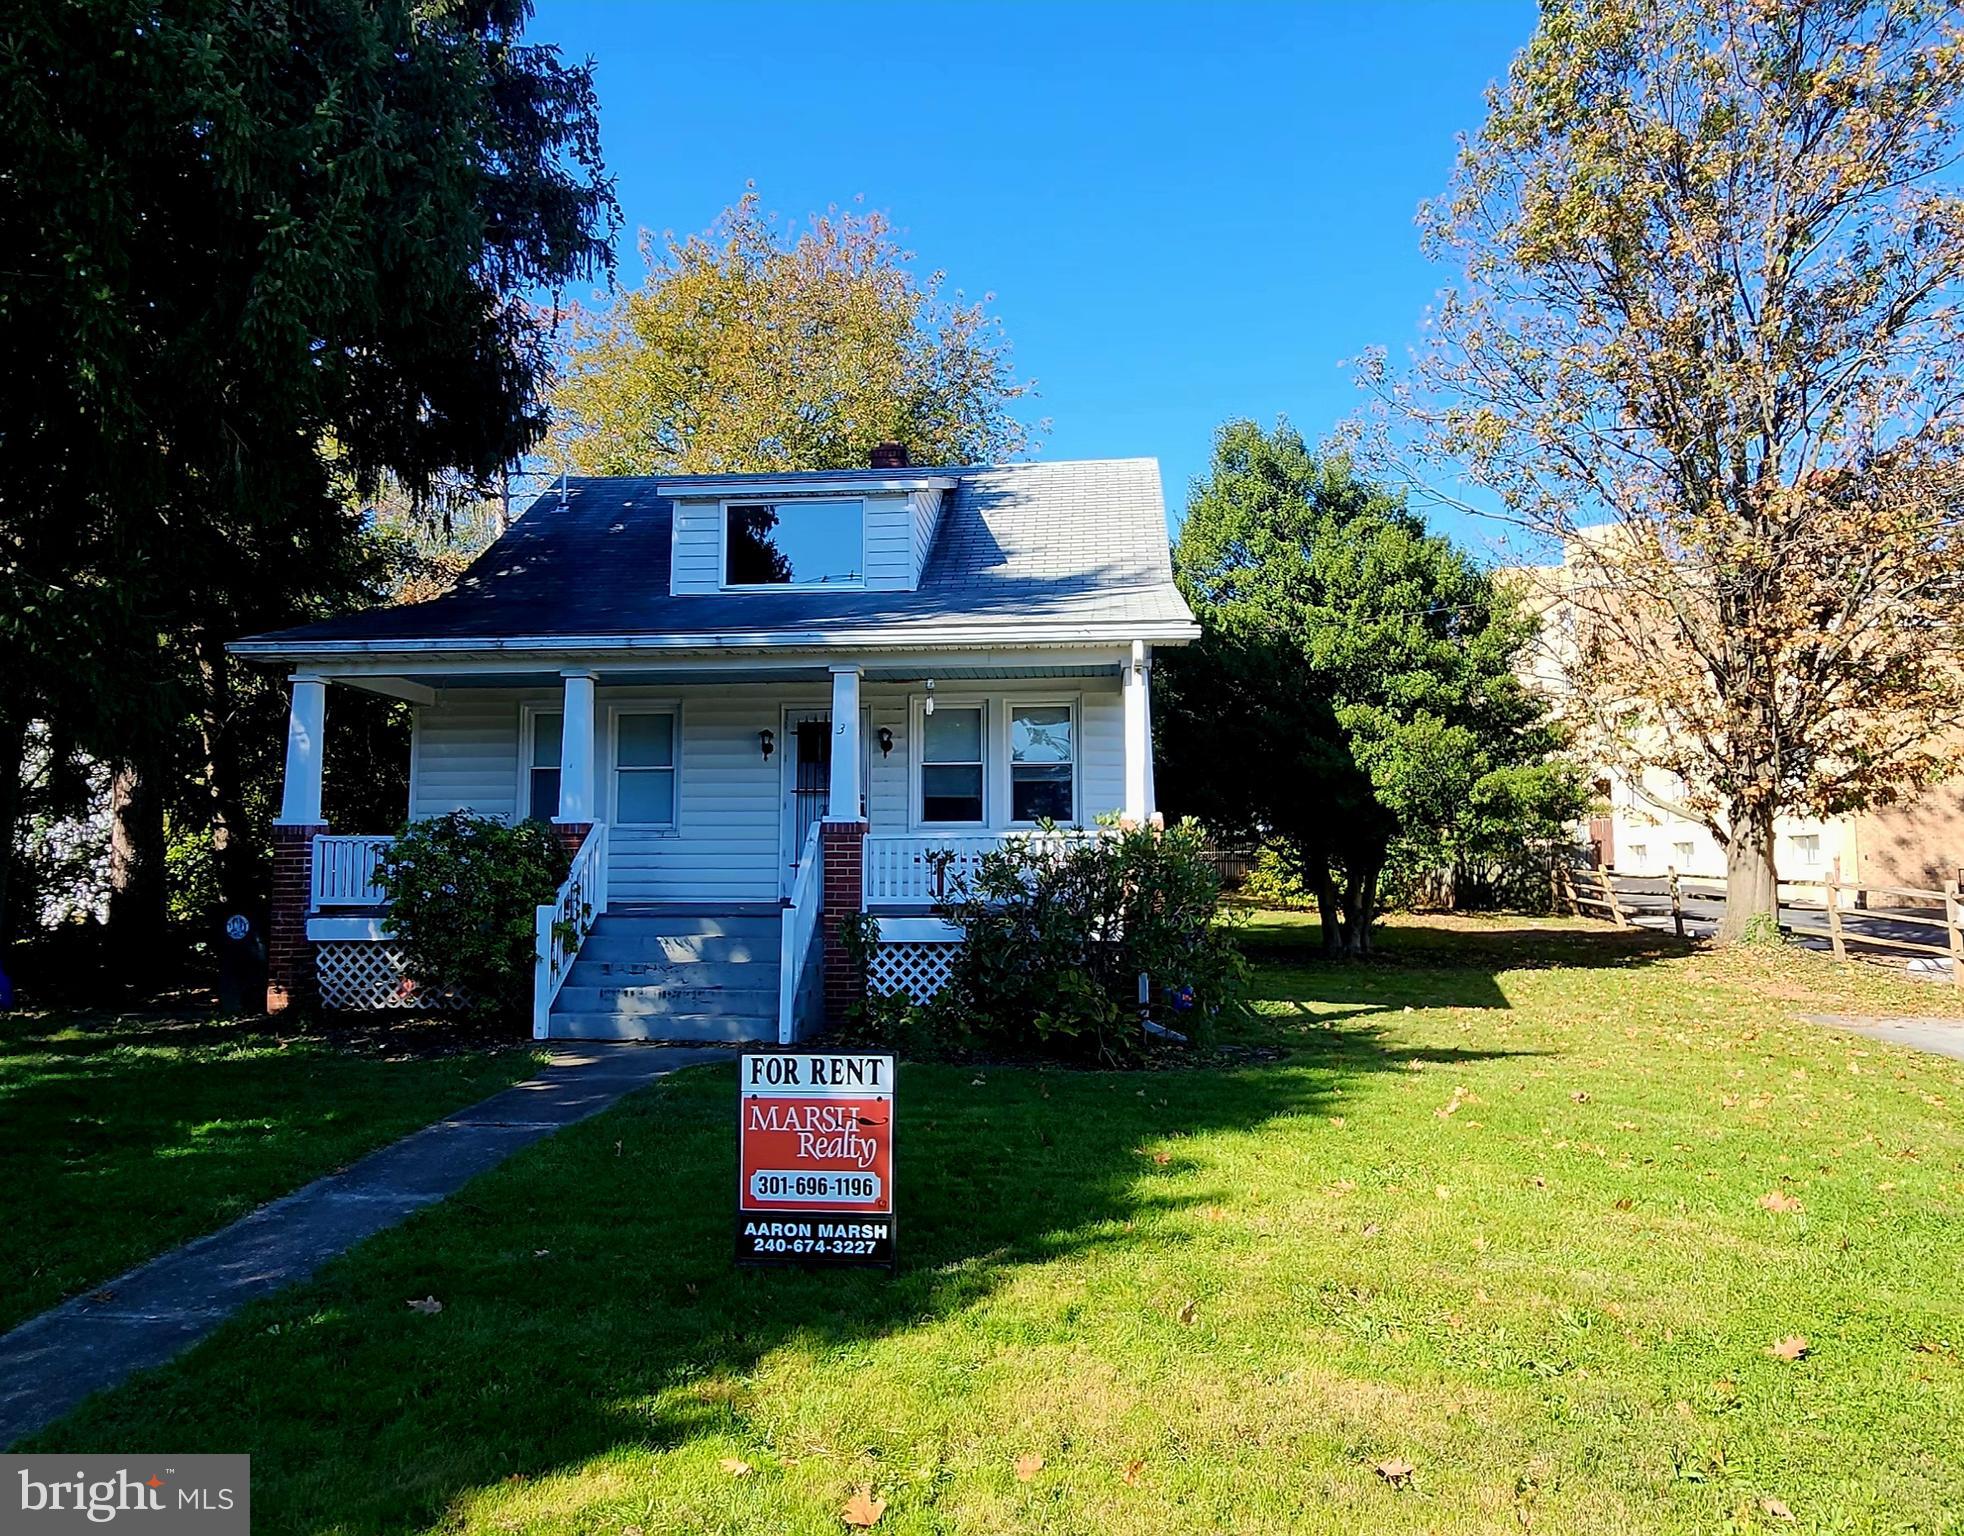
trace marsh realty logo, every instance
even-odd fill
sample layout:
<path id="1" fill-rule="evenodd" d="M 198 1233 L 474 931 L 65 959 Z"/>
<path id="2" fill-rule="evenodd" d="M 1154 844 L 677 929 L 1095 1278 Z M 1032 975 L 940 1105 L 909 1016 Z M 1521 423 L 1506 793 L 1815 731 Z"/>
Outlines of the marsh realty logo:
<path id="1" fill-rule="evenodd" d="M 249 1456 L 242 1455 L 84 1456 L 41 1455 L 0 1457 L 0 1511 L 9 1514 L 0 1527 L 9 1536 L 59 1536 L 108 1528 L 150 1536 L 246 1536 L 250 1529 Z"/>

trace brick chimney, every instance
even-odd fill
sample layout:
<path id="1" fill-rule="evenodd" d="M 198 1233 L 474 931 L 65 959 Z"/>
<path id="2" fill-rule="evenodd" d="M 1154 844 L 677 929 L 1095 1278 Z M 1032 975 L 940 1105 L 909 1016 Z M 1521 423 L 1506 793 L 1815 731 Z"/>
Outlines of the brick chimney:
<path id="1" fill-rule="evenodd" d="M 876 444 L 871 450 L 870 466 L 875 469 L 892 469 L 908 467 L 909 462 L 908 450 L 903 444 L 894 441 L 887 441 Z"/>

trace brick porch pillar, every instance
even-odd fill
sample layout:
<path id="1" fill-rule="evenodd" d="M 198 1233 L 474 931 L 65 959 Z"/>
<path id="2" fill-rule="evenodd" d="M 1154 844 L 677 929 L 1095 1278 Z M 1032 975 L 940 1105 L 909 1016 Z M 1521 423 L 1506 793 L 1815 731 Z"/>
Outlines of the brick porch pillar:
<path id="1" fill-rule="evenodd" d="M 592 822 L 570 822 L 554 821 L 553 830 L 570 858 L 577 856 L 581 846 L 592 828 Z"/>
<path id="2" fill-rule="evenodd" d="M 840 935 L 846 917 L 861 912 L 863 899 L 863 844 L 869 827 L 865 820 L 837 821 L 827 820 L 821 823 L 823 971 L 825 1012 L 828 1022 L 842 1022 L 847 1009 L 863 995 L 862 979 L 853 968 Z"/>
<path id="3" fill-rule="evenodd" d="M 306 934 L 311 905 L 311 874 L 314 839 L 328 830 L 324 824 L 276 824 L 271 828 L 273 851 L 272 892 L 267 935 L 268 975 L 265 1007 L 269 1014 L 279 1014 L 294 1006 L 310 1007 L 318 997 L 314 949 Z"/>

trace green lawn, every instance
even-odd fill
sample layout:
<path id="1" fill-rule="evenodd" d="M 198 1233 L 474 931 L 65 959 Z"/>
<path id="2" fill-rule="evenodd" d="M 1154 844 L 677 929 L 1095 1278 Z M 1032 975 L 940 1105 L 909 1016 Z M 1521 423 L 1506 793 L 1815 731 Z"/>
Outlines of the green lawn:
<path id="1" fill-rule="evenodd" d="M 175 1244 L 210 1231 L 313 1178 L 525 1075 L 537 1058 L 531 1050 L 475 1051 L 426 1058 L 414 1049 L 419 1027 L 405 1022 L 384 1043 L 342 1044 L 257 1020 L 215 1020 L 207 1015 L 25 1013 L 0 1016 L 0 1176 L 5 1182 L 5 1220 L 0 1222 L 0 1330 Z"/>
<path id="2" fill-rule="evenodd" d="M 856 1486 L 886 1501 L 880 1532 L 1490 1532 L 1943 1531 L 1964 1511 L 1964 1129 L 1964 1067 L 1793 1022 L 1792 1008 L 1947 1011 L 1956 998 L 1807 955 L 1684 955 L 1659 939 L 1517 920 L 1404 925 L 1375 965 L 1326 968 L 1287 918 L 1260 923 L 1262 1021 L 1236 1039 L 1285 1053 L 1210 1070 L 1126 1075 L 909 1065 L 900 1079 L 900 1274 L 731 1272 L 734 1074 L 718 1066 L 682 1075 L 537 1148 L 221 1332 L 182 1364 L 99 1402 L 40 1439 L 42 1449 L 250 1450 L 258 1530 L 291 1533 L 834 1532 Z M 1789 1335 L 1808 1340 L 1798 1361 L 1768 1353 Z"/>

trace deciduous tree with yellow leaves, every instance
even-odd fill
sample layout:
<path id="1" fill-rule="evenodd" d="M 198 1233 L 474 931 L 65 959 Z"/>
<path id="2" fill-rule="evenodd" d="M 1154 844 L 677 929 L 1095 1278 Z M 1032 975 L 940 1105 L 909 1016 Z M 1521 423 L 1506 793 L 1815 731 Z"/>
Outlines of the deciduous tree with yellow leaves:
<path id="1" fill-rule="evenodd" d="M 905 444 L 916 463 L 972 463 L 1012 457 L 1031 446 L 1035 433 L 1011 411 L 1034 387 L 1015 378 L 1000 323 L 979 303 L 943 299 L 944 273 L 917 274 L 884 214 L 832 210 L 794 234 L 763 210 L 753 188 L 702 235 L 642 239 L 646 280 L 600 307 L 572 311 L 572 344 L 555 398 L 558 449 L 574 470 L 595 474 L 739 472 L 863 467 L 871 445 L 890 440 Z"/>
<path id="2" fill-rule="evenodd" d="M 1464 148 L 1451 192 L 1422 217 L 1431 253 L 1459 268 L 1410 375 L 1395 377 L 1374 359 L 1368 376 L 1432 462 L 1453 464 L 1524 527 L 1568 550 L 1564 599 L 1578 620 L 1569 671 L 1605 752 L 1670 771 L 1728 851 L 1727 938 L 1776 910 L 1773 823 L 1781 812 L 1831 815 L 1899 798 L 1948 770 L 1963 708 L 1964 548 L 1958 529 L 1964 441 L 1964 207 L 1956 177 L 1964 69 L 1957 8 L 1918 0 L 1544 0 L 1538 32 L 1491 95 L 1486 125 Z"/>

